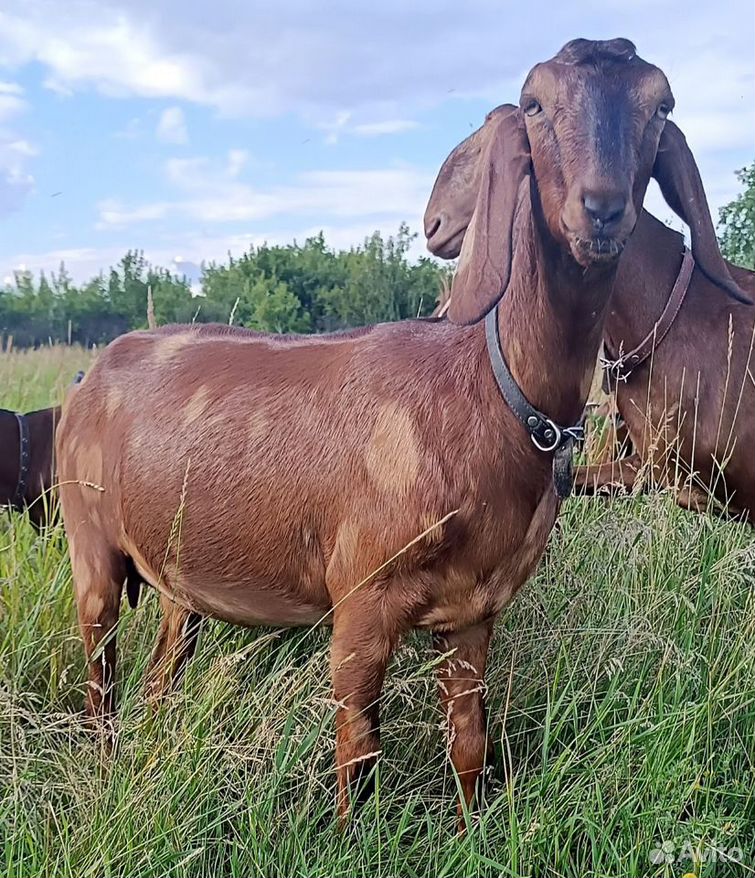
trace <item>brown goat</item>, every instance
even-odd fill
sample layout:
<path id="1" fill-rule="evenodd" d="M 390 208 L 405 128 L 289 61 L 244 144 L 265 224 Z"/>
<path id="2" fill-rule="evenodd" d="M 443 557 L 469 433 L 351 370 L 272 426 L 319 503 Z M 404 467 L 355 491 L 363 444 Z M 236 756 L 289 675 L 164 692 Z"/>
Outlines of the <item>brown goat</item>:
<path id="1" fill-rule="evenodd" d="M 679 129 L 668 121 L 656 164 L 658 181 L 669 204 L 691 228 L 695 267 L 685 298 L 665 338 L 656 345 L 652 355 L 616 386 L 616 405 L 628 431 L 634 453 L 629 457 L 577 468 L 574 479 L 578 492 L 588 493 L 618 484 L 631 491 L 641 470 L 652 480 L 675 489 L 678 504 L 696 510 L 707 509 L 713 497 L 725 512 L 755 522 L 755 354 L 755 308 L 749 307 L 742 291 L 755 301 L 755 273 L 726 263 L 720 255 L 703 188 L 694 160 Z M 631 352 L 652 330 L 663 311 L 681 267 L 683 238 L 643 210 L 620 261 L 604 334 L 609 350 Z M 497 119 L 516 111 L 506 104 L 489 113 L 484 124 L 451 152 L 440 172 L 424 217 L 429 250 L 444 259 L 457 256 L 473 213 L 472 203 L 485 166 L 480 156 L 498 133 Z"/>
<path id="2" fill-rule="evenodd" d="M 665 338 L 655 347 L 652 356 L 616 385 L 616 405 L 626 424 L 635 452 L 627 459 L 578 468 L 574 478 L 579 491 L 587 493 L 616 484 L 632 491 L 639 472 L 646 470 L 650 481 L 673 488 L 678 505 L 698 512 L 711 509 L 755 523 L 755 308 L 730 300 L 716 282 L 719 276 L 707 256 L 700 257 L 693 233 L 693 251 L 697 262 L 684 302 Z M 611 308 L 606 321 L 605 336 L 610 351 L 631 351 L 652 329 L 664 308 L 681 265 L 682 237 L 647 213 L 643 215 L 622 259 Z M 755 302 L 755 273 L 720 261 L 724 269 Z M 711 223 L 701 184 L 699 192 L 686 198 L 685 205 L 697 204 Z M 711 226 L 711 246 L 716 246 Z M 696 220 L 683 216 L 692 225 Z"/>
<path id="3" fill-rule="evenodd" d="M 241 330 L 193 327 L 127 334 L 109 345 L 66 406 L 58 434 L 62 508 L 69 541 L 79 620 L 90 670 L 86 709 L 96 717 L 114 710 L 115 636 L 124 577 L 141 577 L 188 618 L 209 615 L 243 625 L 333 625 L 331 669 L 335 697 L 339 812 L 346 814 L 353 783 L 364 792 L 379 749 L 379 698 L 388 661 L 400 637 L 411 628 L 429 629 L 440 652 L 439 689 L 451 733 L 450 755 L 469 805 L 486 757 L 487 734 L 483 698 L 485 663 L 494 620 L 535 570 L 561 504 L 553 485 L 553 454 L 538 450 L 499 392 L 480 319 L 494 309 L 506 361 L 528 399 L 560 424 L 578 421 L 588 393 L 621 248 L 635 223 L 665 127 L 659 108 L 673 101 L 664 73 L 638 58 L 630 41 L 575 41 L 529 73 L 522 94 L 522 111 L 504 116 L 485 152 L 474 214 L 454 282 L 449 321 L 412 320 L 317 337 L 278 337 Z M 181 624 L 162 627 L 170 656 L 184 656 Z M 594 214 L 605 216 L 601 234 L 594 234 Z"/>

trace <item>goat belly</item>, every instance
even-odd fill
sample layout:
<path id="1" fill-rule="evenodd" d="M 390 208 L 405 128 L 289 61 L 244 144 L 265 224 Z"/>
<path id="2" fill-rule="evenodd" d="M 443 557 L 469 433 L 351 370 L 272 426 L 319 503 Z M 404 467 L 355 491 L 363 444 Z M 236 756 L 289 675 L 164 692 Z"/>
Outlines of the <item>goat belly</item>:
<path id="1" fill-rule="evenodd" d="M 194 563 L 190 557 L 185 563 L 181 563 L 179 551 L 176 560 L 167 560 L 161 565 L 149 562 L 135 541 L 126 535 L 120 539 L 120 550 L 132 560 L 141 579 L 179 604 L 203 615 L 212 616 L 240 625 L 301 626 L 330 623 L 329 604 L 325 590 L 317 590 L 323 597 L 319 603 L 311 603 L 312 589 L 283 586 L 277 582 L 247 577 L 234 580 L 225 575 L 222 564 L 214 563 L 209 555 Z"/>
<path id="2" fill-rule="evenodd" d="M 294 587 L 284 591 L 266 582 L 250 580 L 237 583 L 230 583 L 226 581 L 208 581 L 201 577 L 196 578 L 196 574 L 180 575 L 175 585 L 175 593 L 186 597 L 188 604 L 202 614 L 219 618 L 232 623 L 246 626 L 265 625 L 279 627 L 311 626 L 319 624 L 330 624 L 333 619 L 328 605 L 314 606 L 303 601 Z"/>

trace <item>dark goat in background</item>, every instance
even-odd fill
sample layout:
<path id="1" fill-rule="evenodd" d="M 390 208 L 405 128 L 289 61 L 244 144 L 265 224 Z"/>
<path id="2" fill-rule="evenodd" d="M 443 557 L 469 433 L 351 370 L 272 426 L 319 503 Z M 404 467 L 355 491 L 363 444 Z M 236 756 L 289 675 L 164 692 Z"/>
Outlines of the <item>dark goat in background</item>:
<path id="1" fill-rule="evenodd" d="M 31 522 L 38 530 L 51 522 L 55 514 L 57 503 L 54 488 L 54 459 L 55 433 L 61 412 L 60 406 L 28 412 L 19 416 L 27 423 L 23 428 L 16 412 L 0 408 L 0 507 L 5 506 L 20 512 L 27 510 Z M 28 439 L 27 458 L 23 460 L 21 444 L 24 433 Z M 79 384 L 85 374 L 79 371 L 72 384 Z"/>

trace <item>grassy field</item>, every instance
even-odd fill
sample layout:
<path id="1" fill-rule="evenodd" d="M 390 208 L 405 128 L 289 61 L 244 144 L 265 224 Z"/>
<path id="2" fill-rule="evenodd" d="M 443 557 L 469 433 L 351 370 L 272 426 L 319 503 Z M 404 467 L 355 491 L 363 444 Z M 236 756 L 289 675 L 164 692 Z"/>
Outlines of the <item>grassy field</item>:
<path id="1" fill-rule="evenodd" d="M 742 876 L 755 874 L 755 544 L 749 529 L 677 510 L 665 495 L 607 501 L 569 500 L 538 574 L 499 623 L 488 678 L 490 731 L 500 757 L 483 807 L 462 839 L 454 834 L 455 779 L 446 758 L 428 641 L 413 637 L 398 651 L 385 688 L 382 756 L 376 794 L 343 834 L 334 826 L 333 709 L 329 699 L 327 631 L 240 630 L 214 621 L 207 626 L 183 687 L 155 717 L 145 711 L 140 682 L 156 630 L 156 598 L 150 594 L 134 612 L 124 605 L 119 636 L 120 721 L 115 753 L 108 759 L 79 723 L 85 677 L 63 532 L 38 537 L 21 517 L 0 516 L 0 874 L 11 876 L 327 876 Z M 0 405 L 30 408 L 54 401 L 88 355 L 74 350 L 0 355 Z"/>

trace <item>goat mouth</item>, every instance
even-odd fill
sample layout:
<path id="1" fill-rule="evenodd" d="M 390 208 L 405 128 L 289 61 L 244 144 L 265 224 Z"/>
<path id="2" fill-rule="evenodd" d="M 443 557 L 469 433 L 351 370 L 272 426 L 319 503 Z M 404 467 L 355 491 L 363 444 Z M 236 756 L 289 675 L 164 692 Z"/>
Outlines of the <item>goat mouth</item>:
<path id="1" fill-rule="evenodd" d="M 626 241 L 605 237 L 583 238 L 577 235 L 572 235 L 570 242 L 571 251 L 576 261 L 584 267 L 595 265 L 611 263 L 618 259 L 624 248 Z"/>
<path id="2" fill-rule="evenodd" d="M 434 235 L 427 239 L 427 246 L 430 252 L 435 256 L 444 259 L 454 259 L 459 255 L 466 230 L 466 226 L 455 231 L 440 238 Z"/>

